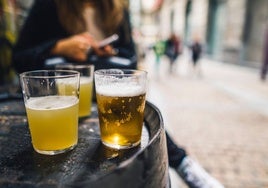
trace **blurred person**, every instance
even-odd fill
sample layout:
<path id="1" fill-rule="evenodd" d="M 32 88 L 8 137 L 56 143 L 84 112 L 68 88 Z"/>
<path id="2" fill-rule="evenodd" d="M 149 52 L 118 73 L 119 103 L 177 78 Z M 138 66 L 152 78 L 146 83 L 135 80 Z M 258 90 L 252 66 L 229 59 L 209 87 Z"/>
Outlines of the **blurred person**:
<path id="1" fill-rule="evenodd" d="M 91 57 L 103 57 L 118 56 L 133 60 L 133 64 L 129 65 L 130 68 L 136 68 L 135 53 L 135 48 L 131 33 L 131 29 L 129 19 L 129 14 L 123 0 L 44 0 L 35 0 L 27 18 L 20 32 L 19 37 L 13 51 L 13 63 L 18 73 L 36 69 L 42 69 L 46 68 L 45 62 L 48 58 L 61 57 L 68 61 L 82 63 L 92 61 Z M 118 40 L 111 45 L 107 45 L 102 48 L 98 47 L 100 41 L 116 32 L 120 36 Z M 95 61 L 95 69 L 111 66 L 111 68 L 116 65 L 104 65 L 104 60 L 100 61 Z"/>
<path id="2" fill-rule="evenodd" d="M 199 62 L 201 57 L 202 51 L 202 47 L 200 39 L 198 35 L 196 35 L 193 40 L 193 42 L 190 47 L 191 53 L 192 51 L 191 58 L 192 63 L 193 67 L 193 70 L 194 72 L 197 71 L 198 76 L 201 76 L 201 69 L 200 64 Z"/>
<path id="3" fill-rule="evenodd" d="M 176 34 L 175 33 L 171 33 L 170 37 L 167 40 L 166 45 L 166 49 L 165 53 L 169 59 L 169 72 L 172 73 L 175 71 L 175 61 L 176 61 L 178 57 L 181 52 L 181 42 L 180 37 L 176 36 Z"/>
<path id="4" fill-rule="evenodd" d="M 152 48 L 155 55 L 155 70 L 156 76 L 158 79 L 160 75 L 159 75 L 161 59 L 164 54 L 165 54 L 166 46 L 166 41 L 160 39 L 160 38 L 158 35 L 156 43 L 154 44 Z"/>
<path id="5" fill-rule="evenodd" d="M 129 21 L 128 13 L 124 7 L 121 0 L 36 0 L 31 9 L 19 36 L 13 55 L 14 64 L 18 72 L 40 69 L 45 69 L 45 60 L 56 56 L 60 56 L 77 63 L 87 63 L 89 56 L 95 56 L 105 57 L 115 55 L 115 49 L 119 49 L 117 54 L 127 58 L 131 58 L 136 55 L 135 48 L 131 35 L 131 27 Z M 167 136 L 167 146 L 170 166 L 177 169 L 180 175 L 186 182 L 190 182 L 189 186 L 194 185 L 195 187 L 200 184 L 199 178 L 203 180 L 205 174 L 190 168 L 197 162 L 189 162 L 188 158 L 184 149 L 176 145 L 166 132 Z M 119 36 L 119 41 L 100 49 L 98 46 L 99 41 L 114 33 L 115 31 Z M 104 64 L 102 68 L 111 68 L 110 65 Z M 188 177 L 195 177 L 194 181 L 190 178 Z M 114 69 L 119 66 L 113 65 Z M 100 68 L 99 64 L 94 65 Z"/>
<path id="6" fill-rule="evenodd" d="M 261 70 L 261 80 L 264 81 L 266 80 L 266 78 L 268 67 L 268 27 L 266 30 L 265 42 L 264 47 L 264 53 L 263 64 Z"/>

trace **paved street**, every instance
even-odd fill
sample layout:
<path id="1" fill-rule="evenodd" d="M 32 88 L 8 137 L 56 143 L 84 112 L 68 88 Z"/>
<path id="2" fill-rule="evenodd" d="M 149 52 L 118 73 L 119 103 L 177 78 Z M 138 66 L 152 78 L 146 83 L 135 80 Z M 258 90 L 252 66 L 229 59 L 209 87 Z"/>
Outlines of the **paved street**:
<path id="1" fill-rule="evenodd" d="M 178 144 L 185 148 L 190 156 L 199 162 L 206 170 L 223 183 L 226 188 L 261 188 L 268 187 L 268 82 L 261 82 L 259 79 L 259 71 L 255 69 L 247 68 L 209 60 L 205 58 L 201 60 L 201 74 L 196 73 L 191 69 L 187 54 L 179 58 L 176 73 L 171 75 L 168 71 L 168 63 L 165 57 L 162 60 L 158 77 L 154 68 L 154 57 L 150 51 L 140 67 L 149 71 L 149 83 L 148 100 L 156 104 L 162 113 L 164 118 L 165 125 Z M 172 172 L 172 187 L 185 187 Z"/>

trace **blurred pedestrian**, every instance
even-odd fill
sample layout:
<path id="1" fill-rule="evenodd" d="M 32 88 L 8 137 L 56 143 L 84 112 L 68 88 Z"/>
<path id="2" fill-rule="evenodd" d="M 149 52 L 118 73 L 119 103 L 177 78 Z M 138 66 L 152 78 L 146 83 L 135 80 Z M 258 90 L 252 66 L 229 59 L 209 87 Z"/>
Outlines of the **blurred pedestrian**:
<path id="1" fill-rule="evenodd" d="M 161 37 L 156 37 L 158 38 L 156 42 L 153 46 L 153 50 L 155 55 L 155 69 L 156 77 L 159 78 L 160 71 L 159 68 L 160 70 L 161 59 L 164 54 L 165 54 L 166 46 L 166 41 L 165 41 L 161 39 L 159 38 Z"/>
<path id="2" fill-rule="evenodd" d="M 192 53 L 191 55 L 191 59 L 194 73 L 197 72 L 198 76 L 201 76 L 201 71 L 200 62 L 199 62 L 201 57 L 202 51 L 202 47 L 201 42 L 199 36 L 195 36 L 193 40 L 193 42 L 191 46 L 190 47 Z"/>
<path id="3" fill-rule="evenodd" d="M 175 33 L 171 33 L 170 37 L 167 40 L 166 45 L 166 49 L 165 53 L 169 59 L 169 72 L 172 73 L 175 71 L 175 62 L 177 59 L 182 50 L 180 37 L 176 36 L 176 34 Z"/>
<path id="4" fill-rule="evenodd" d="M 104 67 L 109 67 L 111 68 L 117 65 L 110 65 L 106 63 L 104 58 L 114 56 L 123 57 L 129 60 L 133 60 L 133 64 L 128 67 L 132 68 L 136 68 L 135 55 L 135 46 L 131 34 L 131 30 L 129 17 L 129 13 L 122 0 L 44 0 L 35 0 L 24 23 L 13 51 L 13 63 L 18 73 L 25 71 L 46 68 L 46 60 L 57 57 L 60 57 L 67 61 L 79 63 L 87 63 L 91 57 L 103 57 L 102 61 L 97 61 L 95 65 L 96 69 Z M 99 48 L 100 41 L 117 32 L 119 37 L 118 41 Z"/>
<path id="5" fill-rule="evenodd" d="M 263 64 L 261 70 L 261 80 L 264 81 L 266 80 L 266 78 L 268 67 L 268 27 L 266 30 L 265 42 L 264 47 L 264 53 Z"/>

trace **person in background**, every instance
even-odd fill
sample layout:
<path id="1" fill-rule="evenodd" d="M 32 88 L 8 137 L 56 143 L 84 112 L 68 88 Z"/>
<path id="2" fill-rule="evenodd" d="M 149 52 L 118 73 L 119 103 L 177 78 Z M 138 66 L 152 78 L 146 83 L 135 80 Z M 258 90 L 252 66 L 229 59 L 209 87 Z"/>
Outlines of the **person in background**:
<path id="1" fill-rule="evenodd" d="M 263 64 L 261 70 L 261 80 L 264 81 L 266 80 L 267 71 L 268 69 L 268 28 L 267 26 L 265 40 L 264 49 L 264 53 Z"/>
<path id="2" fill-rule="evenodd" d="M 170 37 L 167 40 L 166 45 L 166 49 L 165 53 L 169 59 L 170 66 L 169 67 L 169 72 L 172 74 L 175 70 L 175 62 L 177 59 L 182 50 L 181 47 L 181 42 L 180 37 L 176 36 L 176 34 L 175 33 L 171 33 Z"/>
<path id="3" fill-rule="evenodd" d="M 193 67 L 193 70 L 194 72 L 199 71 L 197 72 L 198 76 L 201 76 L 201 69 L 200 64 L 199 62 L 201 57 L 202 51 L 202 47 L 201 42 L 199 36 L 196 35 L 193 40 L 193 42 L 191 46 L 190 47 L 191 53 L 192 51 L 191 58 L 192 63 Z"/>
<path id="4" fill-rule="evenodd" d="M 13 64 L 18 73 L 31 70 L 46 68 L 46 60 L 56 57 L 61 57 L 68 61 L 80 63 L 88 62 L 90 57 L 96 55 L 100 57 L 118 56 L 133 60 L 134 63 L 129 66 L 131 68 L 136 68 L 134 43 L 131 34 L 131 29 L 129 19 L 129 14 L 126 8 L 123 0 L 62 0 L 35 0 L 27 18 L 20 32 L 19 37 L 13 51 Z M 119 39 L 111 45 L 107 45 L 102 48 L 98 47 L 99 42 L 114 33 L 118 33 Z M 95 65 L 96 69 L 107 66 L 98 61 Z"/>
<path id="5" fill-rule="evenodd" d="M 21 72 L 45 68 L 45 61 L 52 57 L 59 56 L 71 61 L 79 63 L 87 63 L 89 56 L 97 55 L 101 57 L 114 56 L 116 49 L 118 55 L 127 58 L 131 58 L 136 56 L 135 47 L 131 34 L 131 27 L 129 21 L 129 16 L 122 0 L 36 0 L 32 7 L 21 31 L 13 53 L 13 61 L 17 72 Z M 167 133 L 167 146 L 170 166 L 177 169 L 183 167 L 183 170 L 177 170 L 185 182 L 192 182 L 188 185 L 197 185 L 199 177 L 205 182 L 204 175 L 210 176 L 206 173 L 195 172 L 195 169 L 191 169 L 193 163 L 188 163 L 186 152 L 174 143 Z M 101 48 L 98 47 L 99 41 L 116 32 L 119 36 L 119 40 L 112 44 Z M 101 67 L 111 68 L 110 65 L 105 64 Z M 194 182 L 188 177 L 195 177 Z M 100 68 L 99 64 L 95 64 L 95 67 Z M 113 68 L 118 68 L 115 64 Z M 137 68 L 131 66 L 127 68 Z M 186 171 L 188 175 L 185 176 Z"/>
<path id="6" fill-rule="evenodd" d="M 159 75 L 161 59 L 164 54 L 165 54 L 166 46 L 166 41 L 160 39 L 160 38 L 158 35 L 156 43 L 154 44 L 152 48 L 155 55 L 155 70 L 156 76 L 158 79 L 160 75 Z"/>

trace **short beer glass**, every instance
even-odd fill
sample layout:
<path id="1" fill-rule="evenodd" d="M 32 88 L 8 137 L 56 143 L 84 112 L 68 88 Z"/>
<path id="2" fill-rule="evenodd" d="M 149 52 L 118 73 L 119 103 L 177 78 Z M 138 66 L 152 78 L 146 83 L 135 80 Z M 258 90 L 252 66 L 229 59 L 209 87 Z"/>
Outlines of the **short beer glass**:
<path id="1" fill-rule="evenodd" d="M 97 103 L 101 137 L 102 143 L 107 146 L 116 149 L 125 149 L 140 145 L 144 113 L 146 99 L 147 71 L 136 70 L 103 69 L 95 71 L 95 82 Z"/>
<path id="2" fill-rule="evenodd" d="M 64 70 L 74 70 L 79 72 L 80 74 L 80 88 L 79 107 L 79 117 L 86 117 L 91 115 L 92 101 L 93 80 L 94 66 L 95 65 L 83 65 L 69 64 L 65 63 L 67 64 L 60 64 L 56 66 L 56 69 L 59 70 L 59 69 Z"/>
<path id="3" fill-rule="evenodd" d="M 65 71 L 43 70 L 38 71 L 31 71 L 20 74 L 20 78 L 29 127 L 33 146 L 36 152 L 43 154 L 52 155 L 63 153 L 74 148 L 77 144 L 78 140 L 78 114 L 79 92 L 79 82 L 80 74 L 76 71 Z"/>

